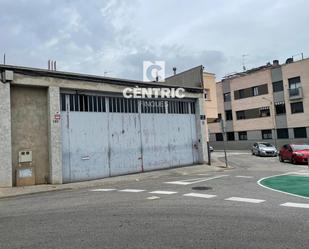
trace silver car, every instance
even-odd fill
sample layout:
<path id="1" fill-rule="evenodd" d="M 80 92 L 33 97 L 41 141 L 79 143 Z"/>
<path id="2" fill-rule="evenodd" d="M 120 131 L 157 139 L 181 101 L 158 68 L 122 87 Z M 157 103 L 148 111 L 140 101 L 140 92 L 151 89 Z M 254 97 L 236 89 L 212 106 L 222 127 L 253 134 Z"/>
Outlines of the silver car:
<path id="1" fill-rule="evenodd" d="M 275 146 L 269 143 L 265 142 L 257 142 L 253 144 L 251 151 L 252 151 L 252 155 L 265 156 L 277 156 L 278 152 Z"/>

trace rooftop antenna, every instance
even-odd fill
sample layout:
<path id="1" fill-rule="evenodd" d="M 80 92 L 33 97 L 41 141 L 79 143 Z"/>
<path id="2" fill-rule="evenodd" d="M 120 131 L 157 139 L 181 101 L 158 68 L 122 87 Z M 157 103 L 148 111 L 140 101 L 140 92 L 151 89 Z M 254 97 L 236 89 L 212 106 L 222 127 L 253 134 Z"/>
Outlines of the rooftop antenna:
<path id="1" fill-rule="evenodd" d="M 5 66 L 6 62 L 6 54 L 4 52 L 3 59 L 3 63 Z"/>
<path id="2" fill-rule="evenodd" d="M 175 76 L 176 74 L 177 68 L 175 67 L 173 67 L 173 72 Z"/>
<path id="3" fill-rule="evenodd" d="M 245 64 L 245 57 L 249 56 L 247 55 L 249 54 L 243 54 L 242 57 L 242 63 L 243 71 L 246 71 L 247 70 Z"/>
<path id="4" fill-rule="evenodd" d="M 106 75 L 111 73 L 113 71 L 104 71 L 103 74 L 104 77 L 106 77 Z"/>

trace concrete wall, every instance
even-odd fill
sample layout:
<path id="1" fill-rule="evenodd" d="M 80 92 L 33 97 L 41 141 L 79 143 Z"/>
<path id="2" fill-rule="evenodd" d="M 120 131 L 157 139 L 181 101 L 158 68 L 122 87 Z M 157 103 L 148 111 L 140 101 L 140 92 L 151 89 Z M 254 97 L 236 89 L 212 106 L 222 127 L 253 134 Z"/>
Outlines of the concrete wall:
<path id="1" fill-rule="evenodd" d="M 204 107 L 206 114 L 207 120 L 212 120 L 217 118 L 218 116 L 217 95 L 216 88 L 215 75 L 213 74 L 204 72 L 203 74 L 203 78 L 204 88 L 205 89 L 208 91 L 208 98 L 204 103 Z"/>
<path id="2" fill-rule="evenodd" d="M 33 156 L 33 164 L 36 176 L 35 179 L 36 184 L 43 184 L 49 182 L 49 156 L 48 147 L 49 149 L 48 140 L 48 119 L 47 96 L 47 88 L 23 87 L 11 85 L 11 107 L 12 129 L 12 157 L 13 181 L 15 184 L 15 175 L 16 167 L 18 167 L 18 152 L 27 149 L 32 150 Z"/>
<path id="3" fill-rule="evenodd" d="M 11 150 L 11 123 L 10 100 L 10 84 L 8 83 L 5 84 L 0 81 L 0 139 L 0 187 L 8 187 L 12 186 L 12 171 Z"/>
<path id="4" fill-rule="evenodd" d="M 61 168 L 62 160 L 62 151 L 61 144 L 62 146 L 61 133 L 61 121 L 54 117 L 60 114 L 60 91 L 59 87 L 48 87 L 48 124 L 49 146 L 49 154 L 50 176 L 50 183 L 55 184 L 62 184 L 62 166 Z"/>

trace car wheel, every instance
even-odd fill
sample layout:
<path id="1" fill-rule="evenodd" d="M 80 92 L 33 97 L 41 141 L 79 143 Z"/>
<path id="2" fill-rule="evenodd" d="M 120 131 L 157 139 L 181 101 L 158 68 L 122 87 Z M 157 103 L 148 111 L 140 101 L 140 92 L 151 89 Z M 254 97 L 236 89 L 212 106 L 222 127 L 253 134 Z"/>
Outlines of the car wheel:
<path id="1" fill-rule="evenodd" d="M 284 161 L 281 155 L 279 155 L 279 160 L 280 162 L 284 162 Z"/>
<path id="2" fill-rule="evenodd" d="M 292 164 L 297 164 L 297 162 L 295 158 L 293 156 L 291 160 Z"/>
<path id="3" fill-rule="evenodd" d="M 252 149 L 252 155 L 256 155 L 255 154 Z"/>

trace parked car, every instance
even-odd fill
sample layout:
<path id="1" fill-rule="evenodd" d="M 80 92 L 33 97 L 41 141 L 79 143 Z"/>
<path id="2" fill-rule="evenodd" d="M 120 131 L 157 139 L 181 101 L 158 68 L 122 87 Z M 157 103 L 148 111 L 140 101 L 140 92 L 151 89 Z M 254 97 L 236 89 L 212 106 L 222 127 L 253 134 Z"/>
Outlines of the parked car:
<path id="1" fill-rule="evenodd" d="M 308 163 L 309 153 L 309 145 L 305 144 L 285 144 L 280 150 L 279 155 L 279 159 L 282 163 L 283 162 L 286 160 L 288 160 L 294 164 L 301 163 Z"/>
<path id="2" fill-rule="evenodd" d="M 273 145 L 269 143 L 265 142 L 255 142 L 252 147 L 251 152 L 252 150 L 252 155 L 265 156 L 277 156 L 278 153 L 276 147 Z"/>

